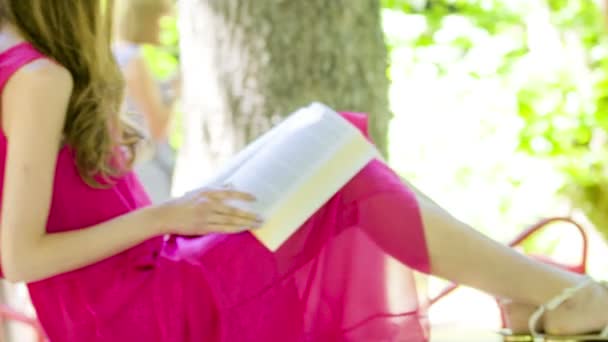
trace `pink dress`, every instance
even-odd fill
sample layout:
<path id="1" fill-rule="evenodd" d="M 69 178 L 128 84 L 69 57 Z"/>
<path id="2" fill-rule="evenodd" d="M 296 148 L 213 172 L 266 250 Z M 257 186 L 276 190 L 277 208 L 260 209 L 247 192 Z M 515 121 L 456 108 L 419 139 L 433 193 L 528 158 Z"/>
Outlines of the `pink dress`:
<path id="1" fill-rule="evenodd" d="M 412 192 L 405 188 L 395 174 L 380 162 L 374 161 L 367 166 L 319 210 L 275 253 L 268 252 L 250 233 L 231 235 L 211 234 L 203 237 L 189 238 L 175 236 L 153 238 L 135 247 L 95 264 L 27 285 L 38 316 L 50 340 L 54 342 L 125 342 L 129 341 L 166 342 L 226 341 L 230 342 L 265 341 L 426 341 L 428 332 L 423 305 L 419 302 L 410 267 L 428 273 L 429 261 L 418 207 Z M 51 233 L 78 229 L 99 223 L 149 204 L 149 199 L 133 173 L 126 174 L 110 189 L 94 189 L 86 185 L 78 175 L 71 148 L 63 147 L 59 154 L 47 231 Z M 42 56 L 28 44 L 20 44 L 0 54 L 0 90 L 18 68 Z M 401 299 L 393 300 L 387 296 L 387 263 L 392 257 L 400 262 Z M 0 138 L 0 171 L 4 177 L 7 141 L 4 135 Z M 366 119 L 362 115 L 343 113 L 362 131 L 366 131 Z"/>

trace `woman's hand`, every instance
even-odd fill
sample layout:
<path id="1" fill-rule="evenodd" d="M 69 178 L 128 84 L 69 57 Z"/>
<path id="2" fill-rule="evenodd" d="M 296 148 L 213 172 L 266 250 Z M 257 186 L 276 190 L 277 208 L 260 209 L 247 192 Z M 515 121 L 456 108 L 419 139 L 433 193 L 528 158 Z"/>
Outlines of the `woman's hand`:
<path id="1" fill-rule="evenodd" d="M 236 201 L 253 202 L 256 198 L 249 194 L 229 189 L 202 189 L 187 194 L 182 197 L 172 200 L 159 206 L 161 225 L 161 234 L 173 234 L 190 236 L 195 235 L 202 235 L 210 233 L 236 233 L 251 229 L 260 227 L 262 221 L 256 214 L 225 204 L 225 201 Z"/>

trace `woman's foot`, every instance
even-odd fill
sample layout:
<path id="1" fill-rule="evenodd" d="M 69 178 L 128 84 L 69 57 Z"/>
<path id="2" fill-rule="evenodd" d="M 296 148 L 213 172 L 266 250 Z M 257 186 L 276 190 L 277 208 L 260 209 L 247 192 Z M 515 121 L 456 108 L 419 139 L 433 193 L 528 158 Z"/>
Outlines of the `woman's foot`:
<path id="1" fill-rule="evenodd" d="M 543 321 L 545 333 L 552 335 L 575 335 L 597 333 L 603 330 L 608 324 L 608 289 L 607 285 L 595 282 L 592 282 L 575 293 L 567 300 L 556 308 L 545 313 Z"/>
<path id="2" fill-rule="evenodd" d="M 608 286 L 595 282 L 591 282 L 576 292 L 567 300 L 552 310 L 548 310 L 539 320 L 536 327 L 537 331 L 550 335 L 581 335 L 597 333 L 603 330 L 608 324 L 608 312 L 606 308 L 608 304 Z M 537 309 L 535 306 L 509 300 L 500 300 L 500 305 L 504 315 L 506 327 L 514 334 L 523 334 L 530 333 L 529 324 L 530 318 Z"/>

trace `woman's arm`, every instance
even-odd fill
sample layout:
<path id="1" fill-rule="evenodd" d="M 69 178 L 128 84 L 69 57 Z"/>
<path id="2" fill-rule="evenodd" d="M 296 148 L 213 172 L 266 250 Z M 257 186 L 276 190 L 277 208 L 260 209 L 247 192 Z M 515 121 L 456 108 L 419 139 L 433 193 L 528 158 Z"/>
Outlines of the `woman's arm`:
<path id="1" fill-rule="evenodd" d="M 163 99 L 160 89 L 142 55 L 141 54 L 132 59 L 125 69 L 125 76 L 128 92 L 135 103 L 147 120 L 152 136 L 155 140 L 163 140 L 166 136 L 170 121 L 173 104 L 166 104 Z"/>
<path id="2" fill-rule="evenodd" d="M 160 233 L 161 227 L 155 209 L 143 209 L 86 229 L 71 232 L 47 234 L 45 229 L 50 206 L 57 155 L 60 145 L 67 107 L 72 90 L 72 78 L 67 70 L 47 60 L 38 60 L 21 69 L 10 80 L 2 93 L 2 125 L 9 140 L 4 183 L 2 215 L 0 220 L 1 254 L 4 274 L 8 280 L 31 282 L 88 265 L 118 253 Z"/>

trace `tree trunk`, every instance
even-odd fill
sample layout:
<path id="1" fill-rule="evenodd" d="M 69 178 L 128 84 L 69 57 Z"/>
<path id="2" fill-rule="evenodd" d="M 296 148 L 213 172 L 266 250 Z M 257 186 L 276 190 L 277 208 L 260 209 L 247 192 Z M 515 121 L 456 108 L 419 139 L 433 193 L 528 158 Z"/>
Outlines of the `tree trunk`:
<path id="1" fill-rule="evenodd" d="M 371 133 L 381 151 L 386 154 L 386 136 L 390 115 L 388 105 L 387 53 L 381 25 L 379 0 L 310 0 L 302 1 L 268 0 L 245 1 L 241 0 L 182 0 L 180 8 L 180 34 L 184 89 L 184 114 L 185 142 L 179 164 L 178 180 L 186 178 L 199 180 L 213 171 L 215 167 L 269 128 L 281 117 L 313 101 L 320 101 L 338 110 L 349 110 L 369 113 L 371 117 Z M 181 193 L 189 185 L 181 184 Z"/>

